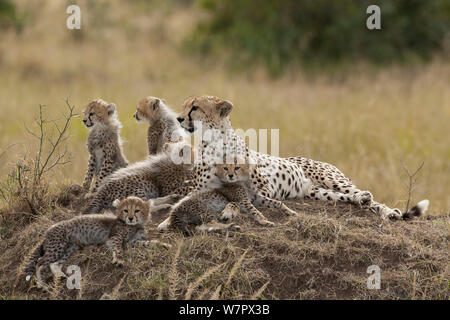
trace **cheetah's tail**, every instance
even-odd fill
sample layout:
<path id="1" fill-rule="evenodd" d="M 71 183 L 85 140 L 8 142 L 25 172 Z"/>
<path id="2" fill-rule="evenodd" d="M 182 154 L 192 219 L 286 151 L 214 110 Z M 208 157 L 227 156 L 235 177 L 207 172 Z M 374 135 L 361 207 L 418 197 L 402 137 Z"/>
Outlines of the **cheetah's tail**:
<path id="1" fill-rule="evenodd" d="M 416 205 L 402 214 L 402 218 L 405 220 L 414 219 L 412 218 L 417 217 L 421 215 L 427 211 L 429 204 L 429 200 L 422 200 Z"/>
<path id="2" fill-rule="evenodd" d="M 26 279 L 26 281 L 29 281 L 34 274 L 36 269 L 36 264 L 39 258 L 43 256 L 45 252 L 44 250 L 43 241 L 35 248 L 35 249 L 32 254 L 28 261 L 28 262 L 25 267 Z"/>

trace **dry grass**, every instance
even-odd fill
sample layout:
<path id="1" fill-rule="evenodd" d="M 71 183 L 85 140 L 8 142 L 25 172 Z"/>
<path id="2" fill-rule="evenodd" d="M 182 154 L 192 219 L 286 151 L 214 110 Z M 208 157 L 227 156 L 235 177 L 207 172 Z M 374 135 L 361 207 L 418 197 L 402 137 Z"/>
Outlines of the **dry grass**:
<path id="1" fill-rule="evenodd" d="M 115 268 L 111 262 L 112 257 L 105 246 L 86 248 L 72 257 L 67 264 L 80 266 L 82 273 L 82 290 L 68 290 L 63 282 L 54 282 L 50 293 L 38 290 L 33 283 L 25 282 L 21 269 L 27 257 L 50 223 L 71 217 L 71 206 L 55 208 L 28 225 L 16 224 L 10 229 L 10 235 L 0 243 L 0 297 L 11 299 L 242 299 L 449 299 L 449 281 L 450 271 L 448 260 L 450 233 L 449 217 L 440 217 L 433 220 L 422 218 L 409 222 L 383 223 L 381 219 L 368 212 L 357 211 L 348 205 L 332 206 L 321 206 L 315 202 L 287 203 L 301 213 L 295 218 L 287 218 L 274 211 L 264 211 L 267 216 L 279 224 L 273 228 L 258 227 L 247 217 L 238 217 L 238 222 L 243 228 L 243 232 L 224 234 L 202 234 L 187 238 L 177 233 L 157 234 L 155 226 L 165 218 L 165 213 L 155 214 L 153 223 L 149 228 L 150 234 L 174 245 L 170 250 L 159 247 L 130 249 L 126 251 L 124 268 Z M 381 268 L 381 290 L 368 290 L 366 286 L 368 266 L 375 264 Z"/>
<path id="2" fill-rule="evenodd" d="M 436 61 L 428 65 L 374 70 L 365 66 L 355 66 L 355 71 L 310 76 L 296 69 L 279 79 L 270 79 L 258 70 L 248 73 L 229 73 L 222 62 L 212 58 L 199 60 L 185 54 L 181 41 L 202 13 L 161 4 L 157 6 L 138 1 L 132 5 L 124 1 L 79 1 L 83 16 L 81 32 L 64 29 L 66 17 L 64 3 L 42 0 L 17 2 L 32 12 L 30 24 L 20 36 L 9 31 L 0 33 L 0 176 L 4 176 L 25 152 L 33 153 L 33 141 L 25 133 L 23 122 L 29 124 L 38 113 L 39 104 L 44 104 L 52 119 L 63 115 L 66 96 L 79 111 L 87 101 L 99 97 L 117 104 L 123 126 L 124 147 L 128 160 L 137 161 L 146 156 L 145 127 L 136 123 L 132 117 L 137 101 L 147 95 L 163 97 L 178 110 L 186 96 L 204 94 L 218 95 L 234 102 L 232 121 L 236 128 L 280 128 L 280 152 L 282 156 L 300 155 L 332 163 L 340 168 L 362 188 L 372 191 L 377 200 L 401 208 L 407 203 L 401 158 L 412 171 L 424 159 L 425 164 L 415 189 L 413 202 L 426 198 L 430 199 L 432 215 L 448 214 L 450 206 L 450 126 L 450 61 Z M 197 298 L 208 299 L 268 298 L 279 299 L 320 298 L 405 298 L 448 299 L 449 277 L 448 258 L 449 218 L 383 224 L 369 213 L 349 212 L 355 208 L 345 206 L 325 207 L 312 203 L 294 205 L 301 213 L 298 218 L 287 220 L 272 212 L 266 214 L 282 224 L 274 228 L 259 228 L 243 218 L 241 222 L 244 228 L 242 233 L 205 235 L 183 238 L 177 234 L 164 234 L 163 239 L 175 245 L 169 250 L 159 248 L 128 250 L 125 269 L 116 269 L 109 264 L 111 257 L 104 247 L 90 248 L 74 256 L 69 263 L 80 265 L 83 275 L 82 291 L 71 291 L 56 283 L 52 295 L 45 294 L 23 281 L 20 272 L 24 259 L 47 227 L 53 223 L 73 216 L 79 200 L 66 185 L 82 181 L 87 162 L 85 143 L 87 131 L 77 119 L 70 126 L 69 150 L 74 156 L 72 162 L 55 172 L 51 178 L 59 184 L 50 184 L 38 216 L 32 216 L 24 203 L 0 203 L 0 298 L 139 299 Z M 367 290 L 365 284 L 367 278 L 366 267 L 376 263 L 382 268 L 382 290 Z M 164 218 L 155 216 L 155 224 Z"/>

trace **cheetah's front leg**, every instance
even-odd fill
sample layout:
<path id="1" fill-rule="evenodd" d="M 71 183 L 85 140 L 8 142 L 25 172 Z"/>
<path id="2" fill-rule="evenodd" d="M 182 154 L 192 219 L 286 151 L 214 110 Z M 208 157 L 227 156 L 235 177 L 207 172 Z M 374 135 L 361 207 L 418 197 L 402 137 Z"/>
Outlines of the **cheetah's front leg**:
<path id="1" fill-rule="evenodd" d="M 95 165 L 96 161 L 94 156 L 90 155 L 89 159 L 88 166 L 85 176 L 83 184 L 83 190 L 85 193 L 89 192 L 90 187 L 93 179 L 95 169 Z"/>
<path id="2" fill-rule="evenodd" d="M 165 128 L 165 125 L 160 121 L 152 127 L 149 127 L 149 128 L 147 136 L 147 141 L 149 153 L 149 155 L 153 155 L 157 154 L 158 150 L 158 146 L 160 138 L 161 135 Z"/>
<path id="3" fill-rule="evenodd" d="M 112 237 L 106 242 L 107 247 L 112 251 L 112 253 L 113 257 L 112 262 L 115 266 L 121 267 L 124 265 L 123 252 L 123 237 L 119 235 L 117 235 Z"/>
<path id="4" fill-rule="evenodd" d="M 272 199 L 264 195 L 259 192 L 257 192 L 254 198 L 254 202 L 255 206 L 263 208 L 272 208 L 281 210 L 284 213 L 291 216 L 297 216 L 298 214 L 297 212 L 293 210 L 286 206 L 283 202 L 278 200 Z"/>
<path id="5" fill-rule="evenodd" d="M 265 226 L 274 226 L 275 224 L 267 219 L 251 202 L 249 199 L 244 199 L 238 204 L 232 202 L 227 204 L 227 205 L 223 211 L 220 220 L 228 222 L 237 215 L 240 211 L 240 209 L 249 215 L 256 220 L 258 224 Z"/>
<path id="6" fill-rule="evenodd" d="M 195 227 L 196 230 L 202 232 L 216 232 L 226 230 L 239 231 L 241 230 L 240 226 L 237 225 L 233 223 L 225 224 L 214 221 L 212 221 L 205 224 L 200 225 Z"/>
<path id="7" fill-rule="evenodd" d="M 103 164 L 99 174 L 96 179 L 94 187 L 92 191 L 92 193 L 98 192 L 97 191 L 100 186 L 102 182 L 106 177 L 112 173 L 114 166 L 114 160 L 110 157 L 106 158 Z"/>

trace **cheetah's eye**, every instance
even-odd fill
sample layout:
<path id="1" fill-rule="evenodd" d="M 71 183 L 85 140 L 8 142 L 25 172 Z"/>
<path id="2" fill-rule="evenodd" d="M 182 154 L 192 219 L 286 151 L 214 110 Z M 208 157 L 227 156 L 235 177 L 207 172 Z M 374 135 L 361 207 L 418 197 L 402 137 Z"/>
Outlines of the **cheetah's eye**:
<path id="1" fill-rule="evenodd" d="M 140 212 L 140 210 L 135 210 L 135 214 L 141 213 Z"/>
<path id="2" fill-rule="evenodd" d="M 238 166 L 239 167 L 235 167 L 234 170 L 237 171 L 241 168 Z"/>
<path id="3" fill-rule="evenodd" d="M 90 117 L 94 115 L 94 113 L 92 112 L 90 113 L 89 114 Z"/>
<path id="4" fill-rule="evenodd" d="M 198 110 L 199 107 L 194 105 L 195 106 L 192 106 L 191 110 L 193 111 Z"/>
<path id="5" fill-rule="evenodd" d="M 128 214 L 128 210 L 126 209 L 122 211 L 126 214 Z"/>
<path id="6" fill-rule="evenodd" d="M 228 171 L 228 167 L 226 167 L 222 168 L 226 171 Z"/>

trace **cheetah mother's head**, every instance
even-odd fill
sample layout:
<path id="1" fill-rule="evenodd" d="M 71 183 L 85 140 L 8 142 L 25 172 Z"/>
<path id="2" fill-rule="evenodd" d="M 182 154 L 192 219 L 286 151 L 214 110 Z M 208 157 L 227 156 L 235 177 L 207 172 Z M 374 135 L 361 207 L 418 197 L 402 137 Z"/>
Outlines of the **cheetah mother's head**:
<path id="1" fill-rule="evenodd" d="M 191 97 L 186 100 L 183 105 L 183 111 L 178 115 L 177 119 L 181 126 L 183 128 L 190 133 L 193 133 L 202 127 L 204 129 L 226 129 L 231 128 L 231 123 L 229 117 L 229 115 L 233 107 L 232 103 L 214 96 L 200 96 L 198 97 Z"/>

